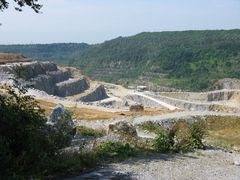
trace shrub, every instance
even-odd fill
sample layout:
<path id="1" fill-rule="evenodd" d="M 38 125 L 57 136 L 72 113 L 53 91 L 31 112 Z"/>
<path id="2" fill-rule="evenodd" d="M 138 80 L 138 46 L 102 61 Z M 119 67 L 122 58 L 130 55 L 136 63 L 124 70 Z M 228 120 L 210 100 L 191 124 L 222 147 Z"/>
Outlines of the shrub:
<path id="1" fill-rule="evenodd" d="M 163 132 L 159 133 L 159 135 L 155 141 L 154 146 L 157 151 L 162 153 L 166 153 L 171 151 L 171 146 L 172 146 L 170 137 L 168 133 L 165 131 L 161 131 Z"/>
<path id="2" fill-rule="evenodd" d="M 65 152 L 64 152 L 60 154 L 59 154 L 52 159 L 47 165 L 46 163 L 46 174 L 50 174 L 55 176 L 70 175 L 76 174 L 78 175 L 82 172 L 88 168 L 92 168 L 96 166 L 98 164 L 98 160 L 95 158 L 94 154 L 90 152 L 88 153 Z"/>
<path id="3" fill-rule="evenodd" d="M 202 141 L 206 133 L 205 122 L 199 120 L 193 123 L 188 123 L 185 121 L 180 121 L 174 124 L 174 126 L 167 132 L 159 129 L 158 131 L 161 132 L 155 141 L 154 146 L 157 151 L 160 152 L 166 153 L 167 152 L 182 152 L 184 153 L 194 151 L 194 149 L 199 148 L 204 148 Z"/>
<path id="4" fill-rule="evenodd" d="M 96 130 L 91 128 L 83 127 L 85 126 L 80 126 L 78 127 L 77 128 L 77 134 L 85 136 L 88 136 L 101 137 L 105 135 L 105 132 L 101 130 Z"/>
<path id="5" fill-rule="evenodd" d="M 193 151 L 194 149 L 194 147 L 191 135 L 190 128 L 190 124 L 184 121 L 180 121 L 176 123 L 175 124 L 172 128 L 170 132 L 170 136 L 172 137 L 174 146 L 173 144 L 172 150 L 175 152 L 186 152 Z"/>
<path id="6" fill-rule="evenodd" d="M 143 123 L 138 126 L 143 130 L 147 130 L 145 131 L 151 132 L 156 134 L 160 134 L 161 133 L 163 128 L 158 124 L 151 121 L 147 121 Z"/>
<path id="7" fill-rule="evenodd" d="M 38 174 L 44 166 L 55 153 L 56 149 L 53 143 L 50 138 L 45 132 L 45 124 L 47 120 L 44 116 L 43 110 L 38 106 L 36 102 L 32 97 L 24 95 L 26 90 L 20 86 L 18 86 L 18 93 L 12 88 L 9 87 L 7 95 L 0 95 L 0 140 L 0 173 L 2 177 L 14 178 L 18 178 L 18 176 L 26 176 L 34 174 Z"/>
<path id="8" fill-rule="evenodd" d="M 202 140 L 207 133 L 207 129 L 206 122 L 202 120 L 198 120 L 200 121 L 197 121 L 191 124 L 190 127 L 191 137 L 193 141 L 195 148 L 204 148 L 204 144 L 203 144 Z"/>
<path id="9" fill-rule="evenodd" d="M 114 158 L 115 159 L 121 159 L 119 160 L 125 159 L 133 155 L 134 155 L 134 149 L 128 144 L 123 144 L 119 142 L 106 142 L 104 143 L 103 143 L 95 149 L 95 155 L 97 158 L 104 159 Z"/>

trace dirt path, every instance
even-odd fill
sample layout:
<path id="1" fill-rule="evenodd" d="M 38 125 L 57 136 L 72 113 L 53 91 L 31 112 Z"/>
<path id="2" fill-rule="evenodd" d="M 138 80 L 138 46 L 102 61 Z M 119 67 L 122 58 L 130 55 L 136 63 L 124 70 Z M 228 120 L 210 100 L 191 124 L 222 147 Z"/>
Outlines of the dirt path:
<path id="1" fill-rule="evenodd" d="M 184 112 L 179 112 L 169 113 L 161 115 L 147 116 L 129 117 L 125 117 L 117 119 L 107 120 L 93 120 L 95 121 L 79 120 L 75 121 L 75 124 L 78 126 L 83 126 L 90 127 L 96 129 L 107 129 L 110 124 L 115 124 L 115 123 L 123 121 L 128 122 L 134 125 L 142 123 L 146 121 L 161 122 L 171 120 L 185 119 L 197 116 L 240 116 L 240 113 L 225 113 L 221 112 L 205 111 L 182 111 Z"/>
<path id="2" fill-rule="evenodd" d="M 98 170 L 73 178 L 68 178 L 73 180 L 90 179 L 100 179 L 104 180 L 109 179 L 125 179 L 132 180 L 130 179 L 147 180 L 240 180 L 240 166 L 234 165 L 234 161 L 240 154 L 225 152 L 221 150 L 202 150 L 194 153 L 182 154 L 170 155 L 172 154 L 153 154 L 140 157 L 136 157 L 119 163 L 115 163 L 98 169 Z"/>
<path id="3" fill-rule="evenodd" d="M 180 109 L 176 107 L 166 103 L 162 101 L 156 99 L 144 94 L 139 92 L 140 93 L 133 93 L 133 95 L 136 95 L 141 96 L 157 103 L 166 108 L 170 110 L 173 110 Z"/>

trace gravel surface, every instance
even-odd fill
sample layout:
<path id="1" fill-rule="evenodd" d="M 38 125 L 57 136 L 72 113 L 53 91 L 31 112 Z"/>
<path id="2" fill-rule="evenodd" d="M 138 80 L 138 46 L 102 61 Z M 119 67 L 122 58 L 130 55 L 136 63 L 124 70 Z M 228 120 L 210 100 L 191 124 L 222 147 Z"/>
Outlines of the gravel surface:
<path id="1" fill-rule="evenodd" d="M 190 119 L 193 117 L 212 116 L 240 116 L 240 113 L 226 113 L 222 112 L 204 111 L 184 111 L 182 112 L 177 112 L 159 115 L 149 116 L 145 116 L 129 117 L 116 119 L 108 120 L 96 120 L 92 121 L 84 120 L 75 120 L 74 122 L 76 126 L 83 126 L 90 127 L 96 129 L 107 129 L 109 125 L 110 124 L 114 124 L 123 121 L 128 122 L 134 125 L 136 125 L 147 121 L 158 122 L 169 122 L 170 120 L 175 121 L 179 119 Z"/>
<path id="2" fill-rule="evenodd" d="M 240 156 L 238 154 L 225 152 L 221 150 L 202 150 L 194 153 L 172 155 L 168 154 L 153 154 L 140 157 L 136 157 L 132 159 L 127 160 L 120 163 L 115 163 L 86 174 L 72 178 L 68 178 L 73 180 L 90 179 L 123 179 L 156 180 L 240 180 L 240 166 L 234 165 L 234 159 Z"/>

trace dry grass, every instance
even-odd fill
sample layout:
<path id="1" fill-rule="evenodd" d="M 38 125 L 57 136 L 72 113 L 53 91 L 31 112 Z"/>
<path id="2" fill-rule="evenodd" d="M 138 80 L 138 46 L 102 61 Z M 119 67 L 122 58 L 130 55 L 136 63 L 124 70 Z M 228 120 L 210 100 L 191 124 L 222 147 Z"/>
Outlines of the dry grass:
<path id="1" fill-rule="evenodd" d="M 134 116 L 153 115 L 159 115 L 161 114 L 173 112 L 173 111 L 168 110 L 152 109 L 145 109 L 144 111 L 140 112 L 132 112 L 128 111 L 120 112 L 110 112 L 102 111 L 95 109 L 86 108 L 82 108 L 75 106 L 71 106 L 73 107 L 65 107 L 72 112 L 75 119 L 84 120 L 91 120 L 108 119 L 119 118 L 127 116 Z M 43 100 L 37 100 L 40 106 L 44 109 L 45 109 L 45 113 L 46 115 L 50 115 L 50 114 L 54 108 L 57 104 L 52 102 L 50 102 Z"/>
<path id="2" fill-rule="evenodd" d="M 239 112 L 240 110 L 239 108 L 232 107 L 224 105 L 211 105 L 209 109 L 211 111 L 227 112 Z"/>
<path id="3" fill-rule="evenodd" d="M 233 117 L 229 116 L 225 117 L 213 116 L 209 116 L 211 117 L 207 117 L 207 125 L 209 132 L 208 136 L 206 139 L 208 143 L 214 145 L 228 149 L 240 150 L 240 117 Z"/>
<path id="4" fill-rule="evenodd" d="M 29 62 L 32 60 L 30 59 L 25 57 L 19 54 L 5 53 L 0 53 L 0 64 L 10 63 L 21 62 Z"/>

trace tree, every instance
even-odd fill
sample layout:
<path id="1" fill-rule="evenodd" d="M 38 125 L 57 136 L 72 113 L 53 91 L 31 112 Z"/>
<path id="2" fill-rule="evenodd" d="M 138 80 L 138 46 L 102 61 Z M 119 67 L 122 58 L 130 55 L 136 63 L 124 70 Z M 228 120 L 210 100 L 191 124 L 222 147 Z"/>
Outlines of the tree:
<path id="1" fill-rule="evenodd" d="M 38 105 L 36 101 L 31 97 L 25 95 L 26 90 L 18 84 L 14 87 L 18 89 L 10 87 L 8 89 L 8 93 L 4 95 L 0 94 L 0 140 L 0 179 L 10 178 L 18 178 L 34 174 L 41 172 L 46 163 L 53 157 L 56 151 L 56 148 L 54 144 L 46 130 L 46 124 L 45 124 L 47 120 L 44 115 L 43 111 Z"/>
<path id="2" fill-rule="evenodd" d="M 40 0 L 13 0 L 16 5 L 15 9 L 18 11 L 22 11 L 22 8 L 26 6 L 31 7 L 36 13 L 40 13 L 39 12 L 42 7 L 42 5 L 38 4 L 38 1 Z M 0 11 L 2 11 L 8 8 L 9 6 L 9 0 L 0 0 Z"/>

